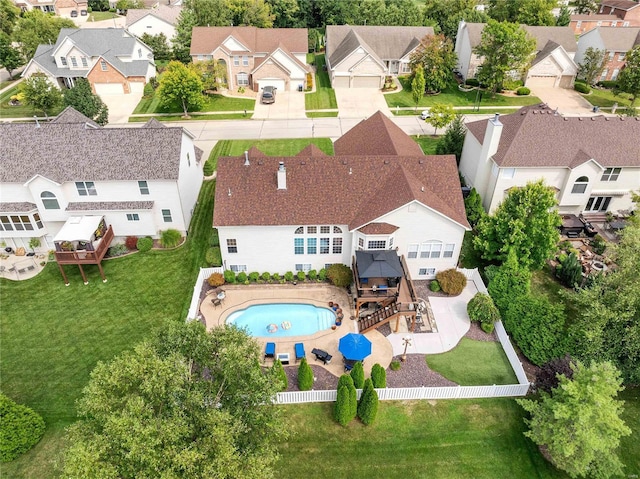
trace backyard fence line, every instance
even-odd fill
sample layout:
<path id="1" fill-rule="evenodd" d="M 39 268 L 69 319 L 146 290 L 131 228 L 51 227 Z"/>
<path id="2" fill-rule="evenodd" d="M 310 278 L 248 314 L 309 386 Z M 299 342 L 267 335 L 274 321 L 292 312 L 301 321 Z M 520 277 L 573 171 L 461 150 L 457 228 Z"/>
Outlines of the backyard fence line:
<path id="1" fill-rule="evenodd" d="M 223 275 L 224 271 L 222 267 L 213 267 L 211 268 L 200 268 L 200 270 L 195 283 L 191 302 L 186 321 L 197 319 L 199 311 L 200 296 L 202 289 L 203 282 L 213 273 L 219 273 Z"/>
<path id="2" fill-rule="evenodd" d="M 527 394 L 529 387 L 529 383 L 525 384 L 470 386 L 435 387 L 389 388 L 376 389 L 379 400 L 419 400 L 472 399 L 506 397 L 521 397 Z M 292 404 L 322 402 L 336 402 L 337 390 L 314 390 L 309 391 L 284 392 L 278 393 L 274 403 L 279 404 Z M 362 390 L 357 390 L 358 399 L 360 397 Z"/>

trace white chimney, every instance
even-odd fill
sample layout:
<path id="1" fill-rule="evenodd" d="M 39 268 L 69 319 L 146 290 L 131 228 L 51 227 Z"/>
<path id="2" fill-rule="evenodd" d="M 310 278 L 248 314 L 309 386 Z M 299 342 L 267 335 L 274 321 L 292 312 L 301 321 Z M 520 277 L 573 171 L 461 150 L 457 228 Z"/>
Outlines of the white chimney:
<path id="1" fill-rule="evenodd" d="M 499 119 L 499 113 L 496 113 L 493 119 L 488 120 L 483 142 L 482 147 L 482 160 L 486 161 L 497 152 L 502 133 L 503 125 Z"/>
<path id="2" fill-rule="evenodd" d="M 244 152 L 245 158 L 244 166 L 250 166 L 249 158 L 248 153 L 248 151 L 246 151 Z"/>
<path id="3" fill-rule="evenodd" d="M 287 189 L 286 182 L 286 169 L 284 165 L 284 162 L 279 162 L 279 165 L 277 173 L 277 186 L 278 190 L 285 190 Z"/>

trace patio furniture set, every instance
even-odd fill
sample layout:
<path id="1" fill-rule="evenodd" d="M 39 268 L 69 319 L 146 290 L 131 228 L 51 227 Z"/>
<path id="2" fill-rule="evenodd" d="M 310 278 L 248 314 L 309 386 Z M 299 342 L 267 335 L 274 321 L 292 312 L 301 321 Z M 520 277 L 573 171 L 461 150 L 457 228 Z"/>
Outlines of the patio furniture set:
<path id="1" fill-rule="evenodd" d="M 212 290 L 210 294 L 212 294 L 216 297 L 211 298 L 211 301 L 214 307 L 217 307 L 222 305 L 226 297 L 226 291 L 220 288 L 215 288 L 217 289 Z"/>

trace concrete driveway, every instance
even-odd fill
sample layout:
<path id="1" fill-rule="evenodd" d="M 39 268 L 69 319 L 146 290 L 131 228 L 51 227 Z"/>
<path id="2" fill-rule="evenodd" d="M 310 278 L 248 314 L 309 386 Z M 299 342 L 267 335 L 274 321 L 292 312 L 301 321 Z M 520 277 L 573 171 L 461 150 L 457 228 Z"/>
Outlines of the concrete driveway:
<path id="1" fill-rule="evenodd" d="M 101 97 L 102 101 L 106 104 L 109 110 L 109 123 L 127 123 L 129 117 L 133 112 L 136 107 L 141 100 L 143 93 L 129 93 L 131 94 L 111 95 L 102 95 Z"/>
<path id="2" fill-rule="evenodd" d="M 388 117 L 392 116 L 382 93 L 380 89 L 360 88 L 337 88 L 335 91 L 339 112 L 338 116 L 341 118 L 368 118 L 379 110 Z"/>
<path id="3" fill-rule="evenodd" d="M 260 95 L 257 97 L 254 109 L 253 119 L 285 119 L 306 118 L 305 105 L 305 92 L 277 91 L 276 96 L 276 101 L 272 104 L 262 104 L 260 101 Z"/>
<path id="4" fill-rule="evenodd" d="M 538 97 L 552 109 L 558 109 L 559 113 L 566 116 L 583 116 L 588 115 L 593 106 L 576 91 L 571 89 L 547 87 L 537 87 L 532 90 L 532 94 Z"/>

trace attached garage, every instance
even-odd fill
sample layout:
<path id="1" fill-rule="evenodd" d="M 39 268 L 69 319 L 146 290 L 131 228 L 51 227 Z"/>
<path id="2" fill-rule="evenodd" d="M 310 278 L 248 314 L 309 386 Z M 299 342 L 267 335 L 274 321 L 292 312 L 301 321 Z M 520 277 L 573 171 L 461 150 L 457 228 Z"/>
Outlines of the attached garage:
<path id="1" fill-rule="evenodd" d="M 101 95 L 120 95 L 124 94 L 124 89 L 122 83 L 94 83 L 96 94 Z"/>
<path id="2" fill-rule="evenodd" d="M 354 76 L 352 86 L 354 88 L 380 88 L 381 78 L 378 76 Z"/>
<path id="3" fill-rule="evenodd" d="M 275 88 L 279 91 L 285 91 L 286 84 L 284 79 L 266 78 L 257 80 L 258 86 L 259 91 L 266 86 L 271 86 Z"/>
<path id="4" fill-rule="evenodd" d="M 337 76 L 333 78 L 332 87 L 335 88 L 349 88 L 350 84 L 349 85 L 350 78 L 347 76 Z"/>
<path id="5" fill-rule="evenodd" d="M 145 84 L 142 82 L 130 82 L 129 85 L 131 94 L 132 93 L 144 93 L 144 88 Z"/>
<path id="6" fill-rule="evenodd" d="M 546 76 L 532 75 L 527 78 L 526 85 L 527 87 L 532 89 L 537 87 L 540 88 L 552 88 L 556 86 L 556 82 L 558 78 L 557 76 Z"/>

